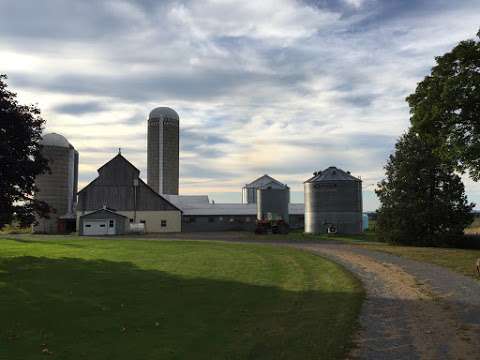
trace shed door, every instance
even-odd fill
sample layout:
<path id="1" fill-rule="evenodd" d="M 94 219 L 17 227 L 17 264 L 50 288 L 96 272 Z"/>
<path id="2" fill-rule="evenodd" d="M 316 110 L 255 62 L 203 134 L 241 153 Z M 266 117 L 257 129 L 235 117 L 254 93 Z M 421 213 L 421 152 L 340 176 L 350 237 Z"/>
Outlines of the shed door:
<path id="1" fill-rule="evenodd" d="M 108 233 L 108 220 L 84 220 L 83 227 L 83 234 L 86 235 L 107 235 Z"/>
<path id="2" fill-rule="evenodd" d="M 114 219 L 109 219 L 108 221 L 107 219 L 108 227 L 107 234 L 110 235 L 115 235 L 116 233 L 116 223 Z"/>

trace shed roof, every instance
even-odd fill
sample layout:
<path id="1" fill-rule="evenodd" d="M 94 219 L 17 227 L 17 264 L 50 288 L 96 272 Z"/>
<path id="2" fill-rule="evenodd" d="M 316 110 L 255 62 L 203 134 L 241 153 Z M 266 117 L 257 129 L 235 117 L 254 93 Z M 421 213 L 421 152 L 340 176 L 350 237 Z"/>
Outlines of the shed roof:
<path id="1" fill-rule="evenodd" d="M 86 217 L 90 217 L 90 216 L 100 212 L 107 212 L 115 215 L 120 217 L 127 218 L 127 216 L 125 216 L 114 211 L 108 208 L 106 208 L 104 207 L 85 214 L 80 216 L 80 218 Z"/>

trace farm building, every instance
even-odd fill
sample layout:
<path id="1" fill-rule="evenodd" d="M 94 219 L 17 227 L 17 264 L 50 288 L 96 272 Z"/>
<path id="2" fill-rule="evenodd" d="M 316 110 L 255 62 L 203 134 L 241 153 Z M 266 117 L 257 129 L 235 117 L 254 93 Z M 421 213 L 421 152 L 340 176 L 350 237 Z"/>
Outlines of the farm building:
<path id="1" fill-rule="evenodd" d="M 79 217 L 79 225 L 78 229 L 79 235 L 118 235 L 127 233 L 129 228 L 129 218 L 123 215 L 119 214 L 112 210 L 105 207 L 104 208 L 88 213 Z"/>
<path id="2" fill-rule="evenodd" d="M 182 231 L 192 232 L 201 231 L 254 231 L 257 218 L 269 213 L 281 215 L 291 228 L 302 228 L 304 224 L 304 204 L 289 204 L 289 188 L 268 175 L 264 175 L 242 189 L 244 203 L 211 203 L 206 195 L 202 196 L 166 195 L 163 196 L 183 211 L 182 223 Z M 257 204 L 258 192 L 264 201 Z"/>
<path id="3" fill-rule="evenodd" d="M 182 215 L 181 210 L 151 188 L 139 177 L 140 171 L 119 153 L 119 154 L 98 169 L 98 177 L 91 182 L 78 193 L 77 218 L 77 227 L 82 216 L 106 207 L 113 209 L 119 214 L 127 217 L 130 224 L 142 223 L 146 232 L 181 232 L 181 221 Z"/>

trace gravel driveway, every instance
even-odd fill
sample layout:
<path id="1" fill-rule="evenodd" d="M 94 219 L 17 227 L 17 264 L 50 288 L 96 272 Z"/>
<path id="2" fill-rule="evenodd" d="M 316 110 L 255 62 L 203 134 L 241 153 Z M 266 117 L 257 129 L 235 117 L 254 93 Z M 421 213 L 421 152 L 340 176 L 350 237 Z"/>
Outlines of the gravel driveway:
<path id="1" fill-rule="evenodd" d="M 287 244 L 290 246 L 314 252 L 340 263 L 359 277 L 364 285 L 367 295 L 360 318 L 361 328 L 356 340 L 357 346 L 350 355 L 350 359 L 480 359 L 480 281 L 454 273 L 444 268 L 362 248 L 357 246 L 325 243 L 326 244 Z"/>

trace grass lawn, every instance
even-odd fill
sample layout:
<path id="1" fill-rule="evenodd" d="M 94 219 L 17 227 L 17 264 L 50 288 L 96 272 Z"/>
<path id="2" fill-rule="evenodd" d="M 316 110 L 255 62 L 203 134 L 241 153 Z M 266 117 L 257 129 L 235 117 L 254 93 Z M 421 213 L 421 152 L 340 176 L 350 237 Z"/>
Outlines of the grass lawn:
<path id="1" fill-rule="evenodd" d="M 17 359 L 219 359 L 342 359 L 350 345 L 364 293 L 358 281 L 338 266 L 313 254 L 286 248 L 251 244 L 227 244 L 215 242 L 186 242 L 126 240 L 101 240 L 67 237 L 26 237 L 15 239 L 0 239 L 0 359 Z"/>
<path id="2" fill-rule="evenodd" d="M 414 260 L 426 262 L 445 267 L 468 276 L 471 276 L 480 280 L 477 272 L 475 266 L 476 259 L 480 258 L 480 250 L 441 248 L 422 247 L 402 246 L 397 246 L 379 243 L 360 244 L 369 249 L 388 253 L 409 258 Z"/>
<path id="3" fill-rule="evenodd" d="M 401 256 L 415 260 L 430 263 L 448 268 L 454 271 L 480 280 L 480 278 L 475 267 L 476 259 L 480 258 L 480 250 L 444 248 L 420 247 L 391 245 L 376 241 L 375 233 L 371 231 L 358 235 L 324 235 L 326 234 L 313 235 L 294 231 L 287 235 L 258 235 L 255 237 L 261 241 L 261 239 L 270 240 L 277 239 L 283 241 L 310 241 L 314 242 L 329 241 L 339 241 L 361 246 L 365 247 L 371 250 L 380 251 L 395 255 Z"/>

